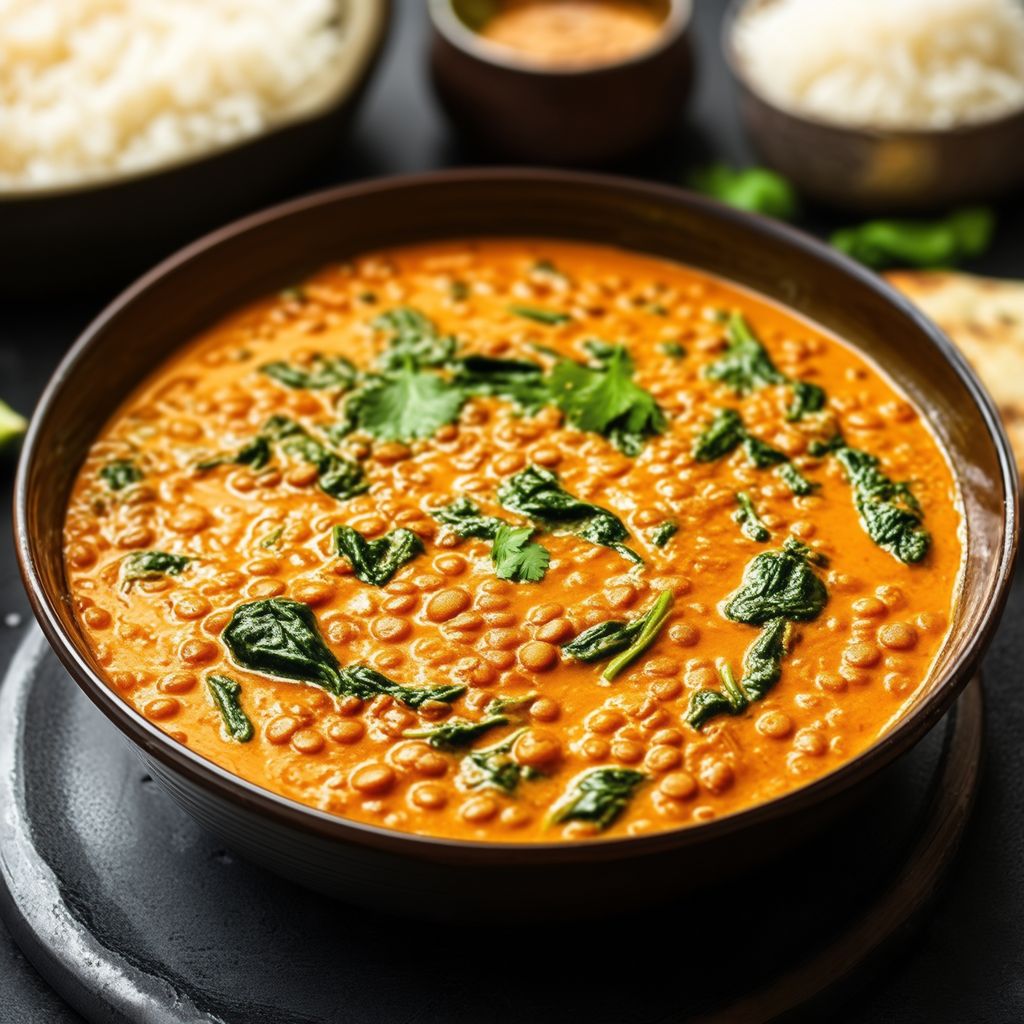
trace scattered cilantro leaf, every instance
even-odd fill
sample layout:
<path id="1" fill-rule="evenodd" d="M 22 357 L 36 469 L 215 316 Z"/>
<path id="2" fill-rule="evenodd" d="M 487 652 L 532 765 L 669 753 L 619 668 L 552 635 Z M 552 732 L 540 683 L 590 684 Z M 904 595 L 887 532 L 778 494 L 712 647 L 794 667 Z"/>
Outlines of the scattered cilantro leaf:
<path id="1" fill-rule="evenodd" d="M 535 530 L 531 526 L 515 527 L 503 524 L 496 533 L 491 550 L 491 559 L 495 565 L 497 578 L 519 582 L 538 582 L 545 576 L 550 559 L 550 553 L 542 545 L 529 541 Z"/>

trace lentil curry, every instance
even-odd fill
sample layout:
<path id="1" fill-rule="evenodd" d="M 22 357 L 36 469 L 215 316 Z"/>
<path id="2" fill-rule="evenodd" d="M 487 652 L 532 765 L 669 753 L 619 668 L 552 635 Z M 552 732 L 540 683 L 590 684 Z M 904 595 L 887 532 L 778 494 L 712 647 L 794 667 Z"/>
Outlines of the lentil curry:
<path id="1" fill-rule="evenodd" d="M 436 243 L 381 253 L 333 268 L 225 320 L 174 356 L 126 401 L 94 444 L 74 486 L 66 521 L 66 572 L 83 632 L 113 689 L 175 740 L 254 784 L 337 815 L 411 832 L 485 840 L 537 841 L 649 832 L 709 821 L 793 790 L 845 763 L 874 742 L 921 688 L 945 636 L 961 562 L 959 498 L 947 461 L 917 410 L 864 358 L 795 314 L 695 270 L 610 248 L 535 240 Z"/>

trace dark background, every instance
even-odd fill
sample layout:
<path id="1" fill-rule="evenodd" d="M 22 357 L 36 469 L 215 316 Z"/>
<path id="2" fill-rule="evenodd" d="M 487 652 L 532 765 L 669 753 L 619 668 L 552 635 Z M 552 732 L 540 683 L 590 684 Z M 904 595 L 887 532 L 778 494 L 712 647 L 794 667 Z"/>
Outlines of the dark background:
<path id="1" fill-rule="evenodd" d="M 1024 792 L 1020 780 L 1024 764 L 1024 699 L 1018 689 L 1024 646 L 1017 624 L 1024 618 L 1024 583 L 1015 587 L 1000 631 L 985 664 L 988 740 L 982 790 L 961 854 L 918 935 L 851 1003 L 845 1021 L 914 1024 L 1008 1024 L 1024 1020 Z M 327 165 L 296 187 L 296 193 L 335 182 L 484 161 L 454 138 L 436 106 L 425 74 L 426 19 L 422 0 L 393 0 L 396 16 L 392 35 L 351 134 Z M 673 139 L 613 171 L 678 183 L 692 166 L 719 156 L 741 164 L 751 160 L 736 119 L 728 77 L 719 57 L 717 36 L 724 0 L 697 0 L 698 85 L 688 111 Z M 0 301 L 0 397 L 27 414 L 67 346 L 117 290 L 116 284 L 101 293 L 66 299 L 54 294 L 27 304 L 10 298 Z M 0 923 L 0 1021 L 15 1024 L 68 1024 L 80 1021 L 47 987 L 17 950 Z M 14 464 L 8 459 L 0 467 L 0 667 L 6 665 L 30 615 L 14 562 L 9 516 Z M 1024 277 L 1024 205 L 1018 200 L 999 207 L 999 233 L 993 250 L 972 269 L 1004 276 Z M 811 213 L 808 224 L 820 232 L 841 222 L 834 217 Z"/>

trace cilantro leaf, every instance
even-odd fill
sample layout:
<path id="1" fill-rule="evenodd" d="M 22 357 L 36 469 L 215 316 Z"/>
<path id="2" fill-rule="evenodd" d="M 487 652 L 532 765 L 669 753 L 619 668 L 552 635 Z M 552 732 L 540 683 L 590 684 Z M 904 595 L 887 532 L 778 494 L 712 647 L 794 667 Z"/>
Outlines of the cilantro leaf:
<path id="1" fill-rule="evenodd" d="M 440 427 L 452 422 L 457 418 L 466 399 L 465 393 L 436 374 L 422 372 L 414 368 L 411 358 L 407 358 L 401 369 L 396 373 L 385 375 L 369 383 L 349 399 L 345 407 L 346 417 L 353 429 L 361 429 L 383 440 L 404 441 L 432 436 Z"/>
<path id="2" fill-rule="evenodd" d="M 585 366 L 570 360 L 562 360 L 551 370 L 550 383 L 552 400 L 577 429 L 603 434 L 627 454 L 634 455 L 641 451 L 645 438 L 661 433 L 666 427 L 666 418 L 653 397 L 633 381 L 633 364 L 625 347 L 617 344 L 607 355 L 601 355 L 601 365 L 597 367 Z"/>
<path id="3" fill-rule="evenodd" d="M 522 304 L 510 304 L 507 308 L 509 313 L 549 326 L 556 326 L 569 322 L 572 318 L 566 313 L 554 310 Z"/>
<path id="4" fill-rule="evenodd" d="M 537 582 L 545 576 L 551 556 L 545 547 L 529 541 L 535 530 L 531 526 L 517 527 L 502 525 L 495 536 L 491 552 L 491 558 L 495 565 L 498 578 L 518 582 Z"/>

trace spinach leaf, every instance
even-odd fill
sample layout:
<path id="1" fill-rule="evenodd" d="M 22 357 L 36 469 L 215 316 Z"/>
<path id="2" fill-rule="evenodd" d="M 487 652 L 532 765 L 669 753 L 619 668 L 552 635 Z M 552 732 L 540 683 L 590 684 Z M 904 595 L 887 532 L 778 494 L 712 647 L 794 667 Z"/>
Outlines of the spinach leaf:
<path id="1" fill-rule="evenodd" d="M 399 702 L 412 709 L 416 710 L 429 701 L 452 702 L 465 692 L 466 686 L 457 684 L 413 687 L 399 684 L 368 666 L 359 664 L 340 669 L 342 693 L 359 697 L 365 700 L 370 700 L 382 694 L 390 695 Z"/>
<path id="2" fill-rule="evenodd" d="M 738 395 L 745 395 L 767 386 L 788 384 L 792 389 L 792 398 L 787 410 L 787 419 L 798 420 L 808 413 L 820 411 L 826 400 L 825 392 L 817 385 L 788 377 L 776 368 L 766 349 L 753 332 L 745 318 L 740 314 L 732 314 L 727 321 L 727 348 L 725 354 L 705 368 L 704 375 L 709 379 L 721 382 Z"/>
<path id="3" fill-rule="evenodd" d="M 787 462 L 779 466 L 778 475 L 795 496 L 808 496 L 820 488 L 819 484 L 810 481 L 791 463 Z"/>
<path id="4" fill-rule="evenodd" d="M 109 489 L 116 492 L 124 489 L 142 480 L 144 475 L 133 461 L 125 459 L 111 461 L 100 469 L 99 476 L 105 482 Z"/>
<path id="5" fill-rule="evenodd" d="M 506 509 L 536 520 L 549 529 L 563 528 L 594 544 L 610 547 L 632 561 L 641 562 L 640 556 L 621 543 L 629 537 L 628 531 L 619 518 L 606 509 L 584 502 L 570 494 L 561 487 L 555 474 L 532 464 L 504 482 L 498 490 L 497 499 Z"/>
<path id="6" fill-rule="evenodd" d="M 717 413 L 695 440 L 693 451 L 694 457 L 701 462 L 712 462 L 725 457 L 741 445 L 750 463 L 760 469 L 787 462 L 788 458 L 783 452 L 748 432 L 739 413 L 732 409 L 723 409 Z"/>
<path id="7" fill-rule="evenodd" d="M 241 687 L 238 682 L 224 675 L 210 674 L 206 680 L 208 689 L 214 702 L 221 713 L 226 734 L 235 741 L 244 743 L 253 739 L 254 731 L 252 723 L 242 708 L 240 703 Z"/>
<path id="8" fill-rule="evenodd" d="M 920 562 L 928 552 L 931 536 L 922 525 L 922 511 L 908 484 L 894 482 L 878 468 L 879 460 L 873 455 L 844 445 L 836 450 L 836 456 L 843 467 L 853 488 L 854 503 L 864 529 L 873 542 L 905 564 Z"/>
<path id="9" fill-rule="evenodd" d="M 741 314 L 732 314 L 727 323 L 727 348 L 725 354 L 705 368 L 704 375 L 709 379 L 723 383 L 738 395 L 745 395 L 764 387 L 786 383 L 787 379 L 775 366 L 763 344 L 757 339 L 746 320 Z"/>
<path id="10" fill-rule="evenodd" d="M 549 326 L 557 326 L 568 322 L 572 319 L 567 313 L 529 305 L 519 304 L 509 304 L 506 309 L 512 314 Z"/>
<path id="11" fill-rule="evenodd" d="M 376 586 L 382 586 L 389 582 L 399 569 L 413 559 L 424 550 L 422 541 L 416 534 L 406 528 L 397 528 L 379 539 L 368 541 L 350 526 L 338 525 L 333 528 L 333 540 L 337 554 L 348 559 L 357 578 L 366 583 Z"/>
<path id="12" fill-rule="evenodd" d="M 410 365 L 415 368 L 444 366 L 453 358 L 456 348 L 455 337 L 440 335 L 436 325 L 420 311 L 410 307 L 398 307 L 376 317 L 370 325 L 376 330 L 390 333 L 388 348 L 379 356 L 378 363 L 381 370 L 388 371 L 400 370 Z"/>
<path id="13" fill-rule="evenodd" d="M 609 665 L 603 674 L 604 678 L 609 681 L 650 646 L 667 617 L 672 604 L 672 592 L 665 591 L 660 594 L 647 612 L 629 621 L 611 620 L 596 624 L 561 646 L 563 651 L 577 660 L 586 663 L 593 663 L 617 656 Z"/>
<path id="14" fill-rule="evenodd" d="M 317 467 L 318 483 L 321 490 L 338 500 L 347 500 L 368 490 L 370 484 L 365 481 L 362 467 L 354 461 L 332 451 L 308 434 L 301 426 L 285 417 L 277 416 L 270 419 L 264 428 L 264 434 L 271 439 L 284 440 L 283 451 Z"/>
<path id="15" fill-rule="evenodd" d="M 433 517 L 463 538 L 476 538 L 494 541 L 499 529 L 506 523 L 500 518 L 484 515 L 476 505 L 468 498 L 460 497 L 448 505 L 430 512 Z"/>
<path id="16" fill-rule="evenodd" d="M 542 773 L 531 767 L 519 765 L 512 757 L 511 752 L 515 741 L 524 730 L 520 729 L 493 746 L 471 752 L 462 761 L 460 768 L 460 780 L 467 789 L 487 788 L 496 790 L 510 796 L 514 794 L 522 780 L 531 780 L 542 777 Z"/>
<path id="17" fill-rule="evenodd" d="M 745 654 L 743 679 L 737 683 L 728 664 L 723 661 L 718 668 L 723 686 L 721 691 L 708 689 L 699 690 L 692 695 L 685 718 L 688 724 L 699 730 L 708 721 L 722 714 L 739 715 L 754 701 L 762 699 L 780 679 L 782 662 L 787 650 L 788 622 L 782 617 L 767 621 Z"/>
<path id="18" fill-rule="evenodd" d="M 561 360 L 553 368 L 550 377 L 551 400 L 563 412 L 570 423 L 578 429 L 604 435 L 629 456 L 639 454 L 646 439 L 664 431 L 666 424 L 664 413 L 649 392 L 638 386 L 633 379 L 634 366 L 626 348 L 622 344 L 601 349 L 599 368 L 585 366 L 570 360 Z"/>
<path id="19" fill-rule="evenodd" d="M 155 579 L 165 576 L 177 576 L 190 564 L 191 559 L 185 556 L 172 554 L 157 550 L 136 551 L 124 557 L 121 562 L 120 573 L 125 589 L 128 589 L 133 581 L 143 579 Z"/>
<path id="20" fill-rule="evenodd" d="M 787 462 L 788 458 L 783 452 L 767 443 L 747 433 L 743 443 L 744 451 L 749 461 L 757 468 L 762 469 Z"/>
<path id="21" fill-rule="evenodd" d="M 640 619 L 641 629 L 627 648 L 611 660 L 601 675 L 603 679 L 610 682 L 653 644 L 669 614 L 673 601 L 673 594 L 669 591 L 663 591 L 659 595 L 649 611 Z"/>
<path id="22" fill-rule="evenodd" d="M 782 661 L 786 654 L 789 627 L 787 621 L 781 617 L 767 621 L 759 634 L 748 648 L 744 657 L 744 671 L 741 685 L 750 701 L 762 699 L 780 679 Z"/>
<path id="23" fill-rule="evenodd" d="M 670 358 L 675 360 L 685 358 L 688 354 L 687 350 L 683 344 L 677 341 L 667 341 L 660 343 L 659 348 L 661 352 Z"/>
<path id="24" fill-rule="evenodd" d="M 733 513 L 733 520 L 740 525 L 742 533 L 753 541 L 761 543 L 767 542 L 771 536 L 770 532 L 758 515 L 750 497 L 746 492 L 737 492 L 736 497 L 739 507 L 737 511 Z"/>
<path id="25" fill-rule="evenodd" d="M 414 710 L 430 700 L 450 702 L 466 691 L 462 685 L 411 687 L 401 685 L 365 665 L 342 667 L 323 640 L 314 614 L 308 606 L 288 599 L 274 598 L 237 605 L 222 637 L 236 663 L 244 669 L 280 678 L 305 682 L 320 686 L 336 696 L 349 695 L 368 700 L 385 693 Z"/>
<path id="26" fill-rule="evenodd" d="M 545 547 L 529 541 L 534 532 L 533 526 L 513 527 L 503 524 L 496 533 L 491 552 L 491 559 L 495 566 L 497 578 L 519 582 L 537 582 L 544 578 L 550 561 L 550 554 Z"/>
<path id="27" fill-rule="evenodd" d="M 454 383 L 468 394 L 499 397 L 512 402 L 528 413 L 536 412 L 551 400 L 542 365 L 531 361 L 495 358 L 479 355 L 468 355 L 454 364 L 455 372 Z"/>
<path id="28" fill-rule="evenodd" d="M 648 778 L 644 774 L 630 769 L 606 767 L 592 770 L 577 778 L 569 789 L 551 809 L 548 816 L 548 824 L 555 824 L 570 820 L 592 821 L 601 831 L 612 825 L 625 809 L 637 789 Z"/>
<path id="29" fill-rule="evenodd" d="M 746 567 L 741 586 L 727 601 L 723 609 L 725 616 L 733 621 L 758 626 L 779 617 L 794 621 L 810 621 L 818 616 L 829 599 L 825 585 L 812 569 L 810 562 L 822 559 L 809 548 L 790 537 L 781 549 L 758 554 Z"/>
<path id="30" fill-rule="evenodd" d="M 651 544 L 659 548 L 663 547 L 675 536 L 679 529 L 678 523 L 671 521 L 666 521 L 652 528 L 649 537 Z"/>
<path id="31" fill-rule="evenodd" d="M 248 465 L 253 469 L 258 471 L 268 465 L 271 460 L 272 454 L 268 438 L 259 434 L 257 437 L 247 442 L 234 454 L 215 456 L 197 463 L 195 468 L 200 471 L 205 471 L 219 466 L 231 464 L 242 465 Z"/>
<path id="32" fill-rule="evenodd" d="M 345 390 L 352 389 L 358 378 L 358 372 L 353 364 L 342 356 L 325 356 L 317 354 L 308 368 L 297 367 L 283 361 L 277 361 L 261 365 L 260 371 L 284 386 L 295 389 L 322 390 L 335 388 Z"/>
<path id="33" fill-rule="evenodd" d="M 693 450 L 694 458 L 700 462 L 712 462 L 722 458 L 729 454 L 743 442 L 747 435 L 740 414 L 732 409 L 724 409 L 719 411 L 696 439 Z"/>
<path id="34" fill-rule="evenodd" d="M 449 752 L 454 751 L 468 746 L 481 736 L 491 729 L 508 724 L 508 718 L 502 715 L 489 715 L 477 721 L 472 721 L 457 717 L 453 717 L 435 726 L 404 731 L 402 735 L 406 738 L 424 739 L 434 749 Z"/>
<path id="35" fill-rule="evenodd" d="M 406 360 L 397 371 L 369 380 L 363 388 L 351 395 L 345 403 L 344 414 L 351 429 L 361 429 L 385 441 L 409 441 L 432 436 L 439 428 L 455 421 L 467 397 L 465 390 L 446 381 L 438 374 L 419 371 L 411 357 L 406 356 Z"/>
<path id="36" fill-rule="evenodd" d="M 804 380 L 790 379 L 791 393 L 791 402 L 786 411 L 786 418 L 791 421 L 799 421 L 807 414 L 821 411 L 824 407 L 826 399 L 826 392 L 818 385 Z"/>

